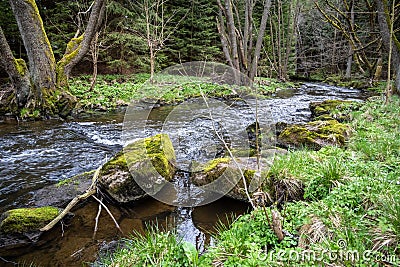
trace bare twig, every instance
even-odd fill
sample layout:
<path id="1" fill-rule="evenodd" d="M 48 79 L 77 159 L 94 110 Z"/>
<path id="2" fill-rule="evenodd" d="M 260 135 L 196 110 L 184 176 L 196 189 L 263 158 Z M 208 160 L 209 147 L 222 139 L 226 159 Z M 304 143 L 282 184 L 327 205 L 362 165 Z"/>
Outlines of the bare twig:
<path id="1" fill-rule="evenodd" d="M 99 218 L 102 210 L 102 206 L 100 203 L 98 207 L 98 212 L 95 219 L 95 226 L 92 239 L 96 239 L 95 238 L 98 228 L 98 224 Z"/>
<path id="2" fill-rule="evenodd" d="M 124 234 L 118 223 L 114 217 L 111 212 L 108 208 L 101 200 L 96 197 L 97 196 L 92 195 L 93 198 L 97 201 L 98 201 L 101 206 L 103 206 L 103 207 L 107 212 L 120 232 L 123 234 Z"/>

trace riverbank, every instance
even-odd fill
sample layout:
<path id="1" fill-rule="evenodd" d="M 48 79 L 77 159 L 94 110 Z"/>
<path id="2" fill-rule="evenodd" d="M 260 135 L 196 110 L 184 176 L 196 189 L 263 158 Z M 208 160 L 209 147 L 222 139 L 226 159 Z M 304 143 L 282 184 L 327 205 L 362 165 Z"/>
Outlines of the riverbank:
<path id="1" fill-rule="evenodd" d="M 228 86 L 215 84 L 207 82 L 192 81 L 190 77 L 171 75 L 156 75 L 157 80 L 154 85 L 149 82 L 150 75 L 142 73 L 128 76 L 126 75 L 99 75 L 93 90 L 90 90 L 91 76 L 81 76 L 71 79 L 70 84 L 70 91 L 78 100 L 78 112 L 89 112 L 94 110 L 107 111 L 112 111 L 119 107 L 128 105 L 132 101 L 137 101 L 158 102 L 161 104 L 176 104 L 190 98 L 201 97 L 200 89 L 206 95 L 211 97 L 224 98 L 236 97 L 238 93 Z M 281 89 L 293 88 L 300 85 L 292 82 L 282 82 L 275 79 L 263 78 L 258 78 L 255 83 L 256 88 L 260 96 L 268 96 Z"/>
<path id="2" fill-rule="evenodd" d="M 291 203 L 286 203 L 279 207 L 260 208 L 235 220 L 229 228 L 221 227 L 216 237 L 216 244 L 210 247 L 203 255 L 199 255 L 195 247 L 185 242 L 174 241 L 176 237 L 169 232 L 160 233 L 153 230 L 144 237 L 127 240 L 127 245 L 108 258 L 103 258 L 101 264 L 115 266 L 153 264 L 167 266 L 210 266 L 214 265 L 235 266 L 261 266 L 282 265 L 313 266 L 321 264 L 373 266 L 399 264 L 400 230 L 400 167 L 400 99 L 395 95 L 389 104 L 384 105 L 381 98 L 375 98 L 349 114 L 351 119 L 349 123 L 353 130 L 352 136 L 345 148 L 325 147 L 318 151 L 296 150 L 284 155 L 277 156 L 271 168 L 264 176 L 265 184 L 272 177 L 286 181 L 297 180 L 304 184 L 304 200 Z M 269 225 L 272 218 L 271 210 L 279 211 L 285 238 L 280 241 Z"/>

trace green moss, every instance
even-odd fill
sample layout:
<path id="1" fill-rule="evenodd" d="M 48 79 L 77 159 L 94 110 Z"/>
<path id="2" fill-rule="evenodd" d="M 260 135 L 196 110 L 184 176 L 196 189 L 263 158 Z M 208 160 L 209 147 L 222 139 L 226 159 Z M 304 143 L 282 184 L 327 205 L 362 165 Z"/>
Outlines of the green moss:
<path id="1" fill-rule="evenodd" d="M 350 134 L 350 127 L 335 120 L 329 120 L 325 121 L 315 121 L 308 123 L 304 125 L 293 125 L 287 128 L 280 134 L 279 139 L 282 142 L 297 146 L 305 145 L 314 148 L 318 149 L 325 145 L 336 145 L 343 146 L 346 140 Z"/>
<path id="2" fill-rule="evenodd" d="M 161 176 L 168 180 L 172 179 L 175 172 L 174 164 L 176 160 L 175 153 L 172 143 L 167 134 L 157 134 L 157 135 L 143 139 L 137 141 L 128 145 L 113 158 L 103 166 L 101 173 L 109 173 L 113 171 L 118 170 L 129 172 L 128 166 L 133 166 L 138 163 L 142 162 L 149 159 L 151 160 L 152 165 Z M 142 170 L 140 171 L 144 172 L 147 170 Z"/>
<path id="3" fill-rule="evenodd" d="M 92 170 L 90 171 L 81 173 L 77 175 L 64 179 L 60 181 L 56 184 L 57 187 L 61 187 L 65 185 L 68 185 L 72 183 L 79 184 L 79 179 L 84 178 L 90 179 L 93 175 L 96 170 Z"/>
<path id="4" fill-rule="evenodd" d="M 24 59 L 14 59 L 14 63 L 16 68 L 18 72 L 21 76 L 25 76 L 27 72 L 28 69 L 26 63 Z"/>
<path id="5" fill-rule="evenodd" d="M 68 86 L 68 77 L 65 75 L 64 70 L 65 66 L 71 62 L 73 58 L 77 56 L 81 46 L 82 41 L 83 41 L 84 36 L 83 34 L 77 38 L 73 38 L 68 42 L 66 52 L 62 59 L 57 63 L 56 71 L 57 75 L 57 86 L 60 87 L 64 86 Z"/>
<path id="6" fill-rule="evenodd" d="M 2 215 L 2 219 L 0 225 L 0 232 L 7 234 L 12 233 L 21 233 L 38 230 L 44 226 L 56 217 L 60 212 L 58 208 L 47 206 L 49 207 L 31 208 L 24 208 L 14 209 L 6 212 Z"/>
<path id="7" fill-rule="evenodd" d="M 313 117 L 316 117 L 324 115 L 330 115 L 336 111 L 339 107 L 340 106 L 348 106 L 352 104 L 353 103 L 352 101 L 336 100 L 325 100 L 327 101 L 320 102 L 316 102 L 310 103 L 310 109 Z"/>
<path id="8" fill-rule="evenodd" d="M 208 173 L 209 172 L 213 171 L 219 164 L 229 164 L 231 162 L 231 158 L 217 158 L 208 162 L 204 167 L 204 172 Z"/>

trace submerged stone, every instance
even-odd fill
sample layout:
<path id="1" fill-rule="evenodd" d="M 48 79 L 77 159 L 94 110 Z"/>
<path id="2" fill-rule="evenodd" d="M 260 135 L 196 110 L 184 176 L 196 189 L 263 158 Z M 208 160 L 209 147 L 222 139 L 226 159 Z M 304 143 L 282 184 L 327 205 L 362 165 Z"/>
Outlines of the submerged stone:
<path id="1" fill-rule="evenodd" d="M 289 126 L 280 134 L 278 138 L 278 142 L 282 145 L 288 147 L 300 147 L 305 146 L 316 149 L 318 150 L 324 146 L 330 145 L 331 146 L 344 146 L 345 142 L 348 138 L 351 130 L 349 126 L 345 124 L 340 123 L 335 120 L 328 120 L 324 121 L 316 121 L 310 122 L 306 124 L 297 124 Z"/>
<path id="2" fill-rule="evenodd" d="M 160 191 L 167 181 L 171 181 L 175 173 L 176 158 L 172 143 L 167 134 L 158 134 L 154 136 L 138 140 L 128 145 L 113 158 L 102 167 L 98 180 L 99 186 L 118 202 L 125 203 L 137 200 L 149 195 L 153 195 Z"/>

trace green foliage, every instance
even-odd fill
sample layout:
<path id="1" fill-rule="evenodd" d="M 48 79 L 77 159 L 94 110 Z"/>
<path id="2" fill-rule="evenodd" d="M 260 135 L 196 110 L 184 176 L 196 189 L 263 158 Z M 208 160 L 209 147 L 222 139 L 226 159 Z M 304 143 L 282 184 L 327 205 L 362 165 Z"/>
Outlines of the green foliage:
<path id="1" fill-rule="evenodd" d="M 162 104 L 174 103 L 178 103 L 190 98 L 201 97 L 201 91 L 205 96 L 220 98 L 227 98 L 235 95 L 231 87 L 227 85 L 220 85 L 193 77 L 189 77 L 169 75 L 156 75 L 155 80 L 153 84 L 148 81 L 150 75 L 142 73 L 131 75 L 99 75 L 93 91 L 89 90 L 91 76 L 82 76 L 71 79 L 70 84 L 70 92 L 77 97 L 82 109 L 89 109 L 112 110 L 122 105 L 126 105 L 132 100 L 148 99 L 159 100 Z M 259 85 L 259 94 L 265 95 L 269 94 L 278 88 L 288 87 L 292 85 L 291 83 L 282 83 L 269 79 L 270 85 Z M 249 89 L 244 87 L 239 89 L 246 93 Z"/>
<path id="2" fill-rule="evenodd" d="M 182 241 L 178 241 L 174 233 L 169 231 L 165 232 L 161 232 L 155 227 L 149 229 L 144 235 L 137 233 L 129 239 L 126 239 L 124 244 L 121 249 L 120 249 L 110 257 L 102 260 L 99 266 L 181 266 L 194 266 L 197 261 L 197 255 L 191 246 Z"/>
<path id="3" fill-rule="evenodd" d="M 265 266 L 260 259 L 263 255 L 264 251 L 293 247 L 297 245 L 297 243 L 292 237 L 286 237 L 280 242 L 277 237 L 269 225 L 266 216 L 267 213 L 270 219 L 272 218 L 270 210 L 256 209 L 251 214 L 247 214 L 240 217 L 235 221 L 233 223 L 229 229 L 223 226 L 220 227 L 219 232 L 216 237 L 217 243 L 215 247 L 210 248 L 208 252 L 202 260 L 203 264 L 209 266 L 213 263 L 219 263 L 224 265 L 222 266 Z M 285 221 L 281 223 L 286 226 Z M 290 231 L 291 229 L 285 229 Z"/>
<path id="4" fill-rule="evenodd" d="M 268 190 L 269 179 L 299 179 L 306 185 L 305 191 L 306 201 L 288 202 L 284 203 L 281 212 L 283 229 L 290 233 L 280 243 L 269 225 L 266 215 L 271 219 L 270 208 L 259 208 L 233 221 L 229 227 L 219 226 L 215 245 L 209 247 L 206 253 L 199 257 L 193 246 L 183 245 L 186 257 L 182 259 L 182 265 L 189 263 L 194 266 L 275 266 L 279 265 L 290 266 L 315 266 L 324 265 L 355 266 L 378 266 L 382 263 L 381 259 L 385 259 L 388 264 L 397 265 L 400 261 L 400 196 L 398 187 L 400 174 L 400 131 L 399 127 L 400 99 L 394 96 L 388 105 L 383 105 L 379 98 L 366 103 L 351 114 L 351 126 L 355 131 L 346 148 L 326 146 L 318 151 L 298 150 L 277 157 L 269 170 L 265 175 L 264 190 Z M 151 239 L 143 241 L 142 247 L 149 247 L 155 242 Z M 149 250 L 141 250 L 150 255 L 155 255 Z"/>
<path id="5" fill-rule="evenodd" d="M 195 0 L 191 1 L 179 0 L 174 1 L 170 1 L 169 5 L 173 7 L 179 6 L 180 8 L 174 20 L 175 24 L 184 18 L 180 23 L 175 33 L 171 36 L 171 40 L 165 53 L 169 60 L 170 64 L 174 63 L 194 61 L 214 61 L 221 58 L 220 39 L 217 30 L 215 17 L 217 10 L 217 5 L 211 1 L 203 0 Z"/>

